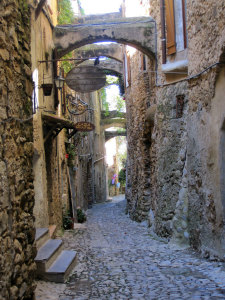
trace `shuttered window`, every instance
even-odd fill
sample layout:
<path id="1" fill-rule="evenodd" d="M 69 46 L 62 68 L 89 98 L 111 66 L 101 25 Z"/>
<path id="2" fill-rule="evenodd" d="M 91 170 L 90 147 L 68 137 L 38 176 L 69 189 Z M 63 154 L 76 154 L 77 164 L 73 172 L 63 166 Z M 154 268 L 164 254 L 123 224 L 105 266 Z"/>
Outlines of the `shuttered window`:
<path id="1" fill-rule="evenodd" d="M 168 55 L 172 54 L 176 52 L 176 39 L 175 30 L 174 11 L 174 4 L 173 0 L 165 0 L 166 16 L 166 36 L 167 44 L 166 42 L 167 49 L 167 53 Z"/>

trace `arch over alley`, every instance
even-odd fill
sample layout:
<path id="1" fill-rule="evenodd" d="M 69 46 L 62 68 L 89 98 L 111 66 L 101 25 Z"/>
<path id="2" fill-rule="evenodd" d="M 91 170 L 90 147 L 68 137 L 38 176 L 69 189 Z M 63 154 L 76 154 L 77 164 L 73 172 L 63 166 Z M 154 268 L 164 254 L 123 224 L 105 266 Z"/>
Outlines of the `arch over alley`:
<path id="1" fill-rule="evenodd" d="M 98 67 L 99 68 L 103 70 L 112 71 L 112 74 L 117 74 L 122 75 L 123 73 L 123 64 L 120 62 L 113 59 L 108 59 L 99 62 Z M 80 63 L 79 66 L 92 66 L 94 65 L 94 61 L 92 60 L 88 60 Z"/>
<path id="2" fill-rule="evenodd" d="M 109 44 L 100 45 L 96 44 L 86 45 L 77 49 L 74 50 L 74 54 L 76 58 L 80 58 L 82 63 L 82 59 L 87 60 L 94 57 L 99 57 L 101 56 L 110 58 L 122 63 L 123 62 L 123 58 L 122 45 L 115 43 L 111 43 Z"/>
<path id="3" fill-rule="evenodd" d="M 115 130 L 117 131 L 105 131 L 105 142 L 106 142 L 111 139 L 115 137 L 124 136 L 128 135 L 127 134 L 127 132 L 125 131 L 121 131 Z"/>
<path id="4" fill-rule="evenodd" d="M 107 19 L 101 19 L 93 21 L 90 23 L 56 26 L 53 31 L 53 40 L 58 57 L 61 57 L 75 49 L 91 43 L 107 41 L 111 41 L 123 44 L 129 45 L 141 51 L 148 56 L 154 56 L 156 51 L 155 50 L 155 21 L 149 17 L 140 17 L 136 18 L 129 18 Z"/>

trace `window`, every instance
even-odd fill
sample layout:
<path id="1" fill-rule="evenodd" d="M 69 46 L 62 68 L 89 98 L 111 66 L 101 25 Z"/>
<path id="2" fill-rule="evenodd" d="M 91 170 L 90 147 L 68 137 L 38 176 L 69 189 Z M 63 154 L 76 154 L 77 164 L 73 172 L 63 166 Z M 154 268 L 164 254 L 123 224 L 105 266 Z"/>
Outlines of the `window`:
<path id="1" fill-rule="evenodd" d="M 147 70 L 147 66 L 146 57 L 142 52 L 141 55 L 141 71 L 146 71 Z"/>
<path id="2" fill-rule="evenodd" d="M 130 61 L 130 55 L 125 53 L 124 58 L 125 75 L 125 80 L 126 88 L 130 86 L 131 82 L 131 76 Z"/>
<path id="3" fill-rule="evenodd" d="M 39 80 L 38 73 L 38 69 L 35 69 L 32 75 L 32 79 L 33 81 L 34 87 L 32 95 L 32 101 L 33 109 L 33 113 L 36 113 L 36 111 L 39 105 L 38 96 L 39 98 L 38 93 L 38 86 Z"/>
<path id="4" fill-rule="evenodd" d="M 185 14 L 186 8 L 186 0 L 161 0 L 161 14 L 164 30 L 162 28 L 162 40 L 165 42 L 166 39 L 166 48 L 164 45 L 164 51 L 167 50 L 167 55 L 169 55 L 182 51 L 187 47 L 186 24 L 186 18 Z M 166 30 L 164 29 L 166 25 Z"/>

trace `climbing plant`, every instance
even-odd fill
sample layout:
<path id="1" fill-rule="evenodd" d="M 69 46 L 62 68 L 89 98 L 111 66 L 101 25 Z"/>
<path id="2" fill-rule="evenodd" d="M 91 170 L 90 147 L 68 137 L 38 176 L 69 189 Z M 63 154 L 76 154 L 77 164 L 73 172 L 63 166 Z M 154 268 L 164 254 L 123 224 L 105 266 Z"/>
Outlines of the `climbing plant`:
<path id="1" fill-rule="evenodd" d="M 63 68 L 65 73 L 68 73 L 74 66 L 74 65 L 73 61 L 66 60 L 68 61 L 63 61 L 62 60 L 61 65 Z M 69 53 L 62 57 L 62 59 L 69 59 L 73 58 L 72 52 Z"/>
<path id="2" fill-rule="evenodd" d="M 58 24 L 62 25 L 63 24 L 72 24 L 75 18 L 74 14 L 70 0 L 59 0 L 58 3 Z M 64 61 L 60 64 L 63 68 L 65 73 L 67 73 L 73 68 L 73 64 L 69 61 Z M 68 59 L 72 58 L 72 52 L 70 52 L 63 57 L 63 59 Z"/>
<path id="3" fill-rule="evenodd" d="M 59 0 L 58 3 L 58 24 L 71 24 L 74 20 L 74 14 L 70 0 Z"/>
<path id="4" fill-rule="evenodd" d="M 105 87 L 101 89 L 99 93 L 100 94 L 100 98 L 102 102 L 102 110 L 105 111 L 105 116 L 108 116 L 109 114 L 109 103 L 107 102 L 106 89 Z"/>
<path id="5" fill-rule="evenodd" d="M 107 75 L 106 80 L 106 84 L 108 85 L 100 90 L 100 98 L 102 102 L 102 108 L 105 112 L 105 116 L 108 116 L 109 114 L 109 107 L 110 105 L 108 101 L 107 100 L 107 91 L 106 93 L 107 86 L 111 85 L 118 85 L 119 81 L 119 79 L 117 76 L 113 76 Z M 116 110 L 119 112 L 124 112 L 125 110 L 125 103 L 121 96 L 118 94 L 119 95 L 114 95 L 111 97 L 111 101 L 115 103 Z"/>

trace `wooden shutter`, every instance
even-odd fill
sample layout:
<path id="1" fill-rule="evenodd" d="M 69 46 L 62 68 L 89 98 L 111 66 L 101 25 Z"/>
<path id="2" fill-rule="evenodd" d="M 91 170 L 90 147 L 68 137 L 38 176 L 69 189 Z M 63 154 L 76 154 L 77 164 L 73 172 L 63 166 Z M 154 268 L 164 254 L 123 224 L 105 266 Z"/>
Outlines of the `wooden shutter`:
<path id="1" fill-rule="evenodd" d="M 172 54 L 176 52 L 176 44 L 175 33 L 175 29 L 174 10 L 174 4 L 173 0 L 165 0 L 166 16 L 166 22 L 167 40 L 167 45 L 166 43 L 167 49 L 167 53 L 168 55 Z"/>

